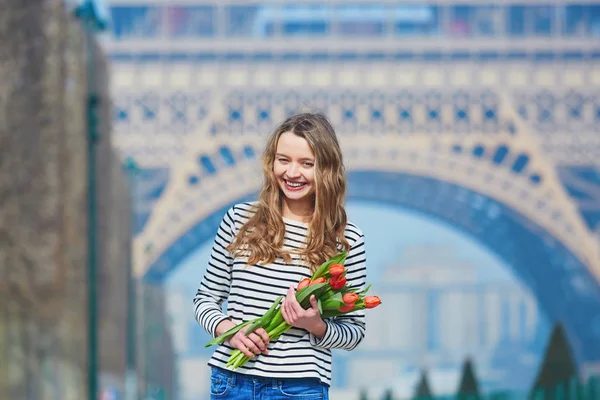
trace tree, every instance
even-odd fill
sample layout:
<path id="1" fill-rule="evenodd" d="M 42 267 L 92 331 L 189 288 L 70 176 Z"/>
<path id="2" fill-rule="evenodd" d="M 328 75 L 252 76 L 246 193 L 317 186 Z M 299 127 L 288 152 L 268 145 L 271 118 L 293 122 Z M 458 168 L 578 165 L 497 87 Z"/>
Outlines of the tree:
<path id="1" fill-rule="evenodd" d="M 433 398 L 428 381 L 427 374 L 427 370 L 422 370 L 420 378 L 415 390 L 415 393 L 412 400 L 424 400 Z"/>
<path id="2" fill-rule="evenodd" d="M 361 389 L 360 394 L 360 395 L 359 399 L 362 400 L 368 400 L 368 397 L 366 389 Z"/>
<path id="3" fill-rule="evenodd" d="M 470 358 L 467 358 L 463 364 L 462 375 L 457 395 L 459 399 L 479 400 L 481 398 L 479 392 L 475 374 L 473 364 Z"/>
<path id="4" fill-rule="evenodd" d="M 394 396 L 393 395 L 393 391 L 391 389 L 387 389 L 384 394 L 382 400 L 393 400 Z"/>
<path id="5" fill-rule="evenodd" d="M 577 369 L 576 364 L 571 354 L 566 333 L 562 324 L 559 321 L 553 328 L 543 361 L 532 389 L 534 391 L 541 390 L 545 391 L 544 399 L 550 399 L 556 397 L 560 397 L 564 399 L 569 399 L 569 390 L 565 390 L 562 394 L 557 394 L 556 392 L 560 385 L 566 385 L 573 379 L 577 377 Z"/>

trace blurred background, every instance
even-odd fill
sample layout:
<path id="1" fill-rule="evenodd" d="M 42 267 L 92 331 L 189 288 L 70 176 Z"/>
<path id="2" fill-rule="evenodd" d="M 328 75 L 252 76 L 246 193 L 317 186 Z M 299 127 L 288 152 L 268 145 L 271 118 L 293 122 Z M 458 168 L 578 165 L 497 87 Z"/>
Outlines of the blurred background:
<path id="1" fill-rule="evenodd" d="M 249 1 L 229 0 L 7 0 L 0 5 L 0 399 L 209 399 L 208 337 L 194 319 L 192 300 L 206 267 L 214 235 L 225 211 L 234 203 L 255 199 L 261 184 L 260 157 L 266 135 L 287 116 L 302 111 L 321 111 L 329 117 L 340 136 L 348 172 L 348 215 L 365 232 L 369 280 L 384 304 L 368 313 L 367 338 L 354 352 L 335 351 L 331 399 L 489 398 L 600 399 L 600 59 L 600 1 L 588 0 Z"/>

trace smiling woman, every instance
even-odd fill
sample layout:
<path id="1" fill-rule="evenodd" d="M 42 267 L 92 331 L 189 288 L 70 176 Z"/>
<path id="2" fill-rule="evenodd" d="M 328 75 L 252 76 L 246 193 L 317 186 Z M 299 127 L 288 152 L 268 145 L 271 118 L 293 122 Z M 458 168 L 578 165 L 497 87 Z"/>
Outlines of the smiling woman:
<path id="1" fill-rule="evenodd" d="M 310 278 L 317 267 L 342 251 L 349 251 L 345 262 L 347 283 L 351 289 L 364 290 L 366 277 L 366 259 L 363 232 L 347 219 L 345 208 L 346 181 L 341 150 L 332 126 L 324 116 L 317 114 L 298 114 L 284 121 L 269 138 L 263 157 L 264 184 L 257 202 L 237 204 L 226 213 L 218 230 L 206 272 L 194 300 L 196 319 L 213 338 L 219 336 L 239 324 L 263 315 L 278 297 L 285 297 L 280 309 L 285 322 L 293 327 L 272 343 L 262 327 L 246 335 L 246 326 L 217 348 L 209 362 L 211 368 L 211 398 L 274 399 L 294 398 L 300 393 L 327 399 L 331 380 L 332 349 L 353 350 L 363 340 L 365 333 L 365 310 L 352 311 L 336 318 L 322 318 L 314 295 L 306 309 L 299 304 L 295 295 L 298 283 L 305 278 Z M 232 371 L 226 369 L 232 352 L 242 352 L 251 360 Z M 227 314 L 222 313 L 221 306 L 227 300 Z"/>

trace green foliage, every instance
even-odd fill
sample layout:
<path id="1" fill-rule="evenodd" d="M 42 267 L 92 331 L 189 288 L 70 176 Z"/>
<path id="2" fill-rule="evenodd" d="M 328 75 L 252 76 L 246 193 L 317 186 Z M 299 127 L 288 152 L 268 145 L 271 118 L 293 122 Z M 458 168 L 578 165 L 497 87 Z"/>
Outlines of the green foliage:
<path id="1" fill-rule="evenodd" d="M 548 399 L 560 398 L 564 400 L 576 397 L 569 388 L 577 378 L 577 369 L 576 364 L 571 353 L 566 333 L 561 323 L 557 323 L 553 328 L 543 361 L 532 389 L 533 393 L 543 393 L 540 398 Z"/>
<path id="2" fill-rule="evenodd" d="M 431 390 L 428 381 L 427 374 L 427 370 L 422 370 L 420 378 L 415 390 L 415 393 L 412 400 L 428 400 L 433 398 Z"/>
<path id="3" fill-rule="evenodd" d="M 387 389 L 384 394 L 382 400 L 393 400 L 394 398 L 392 389 Z"/>
<path id="4" fill-rule="evenodd" d="M 368 400 L 368 396 L 367 391 L 366 389 L 361 389 L 360 394 L 359 400 Z"/>
<path id="5" fill-rule="evenodd" d="M 477 400 L 481 399 L 476 378 L 474 369 L 473 364 L 470 358 L 467 358 L 463 364 L 462 375 L 460 383 L 457 394 L 457 398 L 463 400 Z"/>

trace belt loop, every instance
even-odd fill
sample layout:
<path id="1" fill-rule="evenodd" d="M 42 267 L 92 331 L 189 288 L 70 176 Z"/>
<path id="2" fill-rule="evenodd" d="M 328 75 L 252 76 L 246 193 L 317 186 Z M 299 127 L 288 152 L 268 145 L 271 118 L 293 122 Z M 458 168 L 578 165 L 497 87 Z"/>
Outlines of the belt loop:
<path id="1" fill-rule="evenodd" d="M 278 385 L 279 381 L 275 379 L 272 379 L 272 389 L 277 389 L 278 387 Z"/>
<path id="2" fill-rule="evenodd" d="M 236 373 L 229 371 L 229 379 L 231 386 L 235 386 L 236 384 Z"/>

